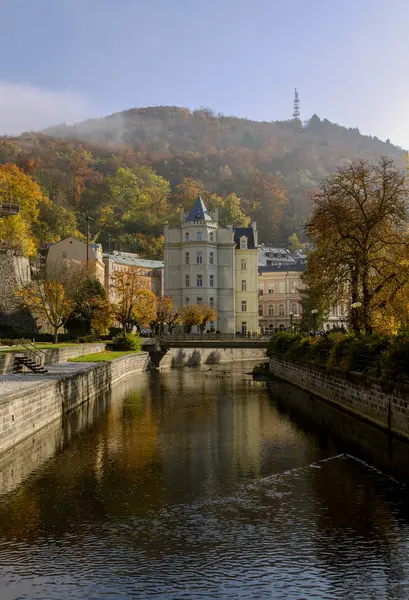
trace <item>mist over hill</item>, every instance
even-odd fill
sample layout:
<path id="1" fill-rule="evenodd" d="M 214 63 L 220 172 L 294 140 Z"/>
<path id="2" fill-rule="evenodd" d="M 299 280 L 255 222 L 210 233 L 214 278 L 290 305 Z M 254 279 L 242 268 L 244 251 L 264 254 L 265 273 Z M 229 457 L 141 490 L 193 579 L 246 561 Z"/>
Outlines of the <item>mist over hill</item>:
<path id="1" fill-rule="evenodd" d="M 360 134 L 358 128 L 346 128 L 314 115 L 304 123 L 298 120 L 263 122 L 217 114 L 206 108 L 192 111 L 185 108 L 164 106 L 131 109 L 102 118 L 89 120 L 70 126 L 60 125 L 39 133 L 27 133 L 15 138 L 0 138 L 0 163 L 14 162 L 35 177 L 52 202 L 56 211 L 64 211 L 79 230 L 84 231 L 84 214 L 92 215 L 94 238 L 104 242 L 109 238 L 125 246 L 136 235 L 147 235 L 157 239 L 163 229 L 163 220 L 172 217 L 180 206 L 187 205 L 198 190 L 212 206 L 225 206 L 225 217 L 241 222 L 247 218 L 258 219 L 262 241 L 284 244 L 293 232 L 302 238 L 304 225 L 310 211 L 310 196 L 323 178 L 347 162 L 359 158 L 374 162 L 384 155 L 392 157 L 400 168 L 404 165 L 402 149 L 375 137 Z M 42 235 L 44 239 L 66 234 L 50 223 Z M 155 214 L 148 217 L 146 211 Z"/>

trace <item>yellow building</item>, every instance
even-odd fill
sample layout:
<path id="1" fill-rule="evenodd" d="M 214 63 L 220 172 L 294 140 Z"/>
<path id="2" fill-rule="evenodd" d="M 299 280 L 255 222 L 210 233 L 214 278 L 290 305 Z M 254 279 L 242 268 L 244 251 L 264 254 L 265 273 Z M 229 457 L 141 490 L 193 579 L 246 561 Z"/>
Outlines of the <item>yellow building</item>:
<path id="1" fill-rule="evenodd" d="M 105 275 L 105 266 L 103 260 L 102 245 L 93 243 L 88 245 L 88 252 L 86 243 L 71 236 L 70 237 L 50 245 L 48 249 L 46 260 L 46 271 L 49 276 L 57 278 L 68 287 L 70 283 L 76 280 L 87 273 L 87 258 L 88 260 L 88 274 L 95 277 L 104 285 Z"/>
<path id="2" fill-rule="evenodd" d="M 239 332 L 245 334 L 250 332 L 257 333 L 259 328 L 258 305 L 258 233 L 255 221 L 250 227 L 244 228 L 234 228 L 234 234 L 235 250 L 234 254 L 235 274 L 235 332 Z"/>

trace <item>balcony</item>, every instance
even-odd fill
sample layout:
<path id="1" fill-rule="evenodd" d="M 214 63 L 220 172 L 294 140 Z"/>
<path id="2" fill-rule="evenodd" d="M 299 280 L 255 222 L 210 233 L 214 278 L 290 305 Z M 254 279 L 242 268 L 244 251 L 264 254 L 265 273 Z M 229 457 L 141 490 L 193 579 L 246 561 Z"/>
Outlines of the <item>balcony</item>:
<path id="1" fill-rule="evenodd" d="M 0 216 L 3 216 L 18 215 L 20 211 L 20 209 L 19 205 L 8 203 L 2 203 L 0 206 Z"/>

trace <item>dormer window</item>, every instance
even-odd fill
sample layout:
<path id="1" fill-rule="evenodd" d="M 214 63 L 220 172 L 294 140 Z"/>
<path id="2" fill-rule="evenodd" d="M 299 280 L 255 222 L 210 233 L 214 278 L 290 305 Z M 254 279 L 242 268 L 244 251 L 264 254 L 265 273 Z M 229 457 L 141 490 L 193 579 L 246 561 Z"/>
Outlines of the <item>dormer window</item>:
<path id="1" fill-rule="evenodd" d="M 244 236 L 240 238 L 240 247 L 242 250 L 246 250 L 248 248 L 247 241 L 247 237 Z"/>

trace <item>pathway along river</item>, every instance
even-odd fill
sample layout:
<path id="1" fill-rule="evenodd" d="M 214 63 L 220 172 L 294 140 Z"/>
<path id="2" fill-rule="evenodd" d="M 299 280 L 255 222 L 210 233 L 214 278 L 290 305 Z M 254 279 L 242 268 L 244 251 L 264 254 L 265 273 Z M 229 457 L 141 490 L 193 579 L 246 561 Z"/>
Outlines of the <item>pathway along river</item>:
<path id="1" fill-rule="evenodd" d="M 0 459 L 0 600 L 31 599 L 222 599 L 409 599 L 409 536 L 408 491 L 402 474 L 409 463 L 407 445 L 390 441 L 381 433 L 301 394 L 286 384 L 275 384 L 272 394 L 263 383 L 253 383 L 247 374 L 249 364 L 219 365 L 212 371 L 188 368 L 132 377 L 116 387 L 113 396 L 71 414 L 62 428 L 55 425 Z"/>

